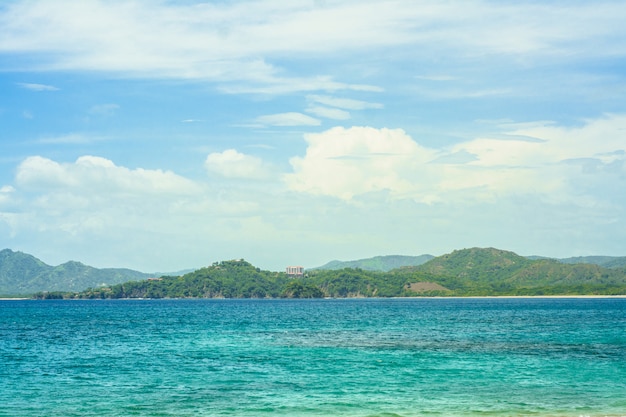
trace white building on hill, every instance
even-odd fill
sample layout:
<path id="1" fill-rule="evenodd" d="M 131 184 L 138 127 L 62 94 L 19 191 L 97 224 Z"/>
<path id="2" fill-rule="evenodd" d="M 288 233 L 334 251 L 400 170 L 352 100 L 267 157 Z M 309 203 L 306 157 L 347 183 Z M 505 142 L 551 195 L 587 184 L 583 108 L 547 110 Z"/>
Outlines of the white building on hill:
<path id="1" fill-rule="evenodd" d="M 286 269 L 286 274 L 290 276 L 301 277 L 304 275 L 304 267 L 302 266 L 287 266 Z"/>

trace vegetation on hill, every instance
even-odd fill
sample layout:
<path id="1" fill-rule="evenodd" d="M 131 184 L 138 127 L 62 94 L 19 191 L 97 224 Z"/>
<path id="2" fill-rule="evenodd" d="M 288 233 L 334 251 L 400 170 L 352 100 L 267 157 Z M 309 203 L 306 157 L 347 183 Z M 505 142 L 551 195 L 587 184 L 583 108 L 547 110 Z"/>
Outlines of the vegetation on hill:
<path id="1" fill-rule="evenodd" d="M 7 295 L 31 294 L 40 291 L 80 291 L 90 287 L 115 284 L 132 280 L 146 279 L 151 275 L 132 270 L 117 268 L 97 269 L 78 262 L 71 261 L 57 266 L 50 266 L 31 255 L 20 252 L 5 249 L 0 252 L 0 295 Z"/>
<path id="2" fill-rule="evenodd" d="M 626 294 L 626 271 L 619 269 L 610 269 L 591 264 L 565 264 L 555 260 L 545 259 L 532 260 L 509 252 L 491 248 L 474 248 L 455 251 L 434 259 L 421 266 L 415 268 L 416 271 L 428 272 L 437 276 L 436 282 L 454 291 L 455 295 L 521 295 Z"/>
<path id="3" fill-rule="evenodd" d="M 75 294 L 49 293 L 40 293 L 35 296 L 39 298 L 184 298 L 275 298 L 281 296 L 289 280 L 285 273 L 263 271 L 243 260 L 233 260 L 215 263 L 211 266 L 177 277 L 167 276 L 140 281 L 128 282 L 106 287 L 94 288 Z M 294 296 L 298 294 L 284 294 L 284 296 Z"/>
<path id="4" fill-rule="evenodd" d="M 244 260 L 223 261 L 180 276 L 167 276 L 147 279 L 147 274 L 121 269 L 97 269 L 72 261 L 53 268 L 30 255 L 8 250 L 0 251 L 0 294 L 36 294 L 35 298 L 280 298 L 436 296 L 535 295 L 626 294 L 626 268 L 607 268 L 591 263 L 565 263 L 547 258 L 531 259 L 511 252 L 490 248 L 473 248 L 454 251 L 417 266 L 406 266 L 387 271 L 368 270 L 361 268 L 345 268 L 334 270 L 319 269 L 307 271 L 304 277 L 294 278 L 283 273 L 260 270 Z M 14 276 L 25 277 L 16 281 Z"/>
<path id="5" fill-rule="evenodd" d="M 337 270 L 315 270 L 307 272 L 304 277 L 292 278 L 281 272 L 264 271 L 243 260 L 236 260 L 220 262 L 179 277 L 164 277 L 91 289 L 78 293 L 38 293 L 37 298 L 268 298 L 371 297 L 523 295 L 626 294 L 626 271 L 605 268 L 590 264 L 579 264 L 569 265 L 546 259 L 532 260 L 509 252 L 491 248 L 484 249 L 472 248 L 453 252 L 416 267 L 404 267 L 385 272 L 348 268 Z"/>
<path id="6" fill-rule="evenodd" d="M 416 292 L 409 289 L 409 279 L 431 278 L 428 274 L 412 272 L 394 272 L 386 273 L 356 269 L 344 269 L 336 271 L 314 271 L 301 278 L 288 277 L 284 272 L 263 271 L 244 260 L 233 260 L 215 263 L 211 266 L 177 277 L 168 276 L 140 281 L 128 282 L 110 286 L 89 289 L 78 293 L 60 292 L 38 292 L 34 298 L 85 298 L 89 299 L 128 298 L 275 298 L 370 297 L 375 296 L 384 297 L 416 295 Z"/>

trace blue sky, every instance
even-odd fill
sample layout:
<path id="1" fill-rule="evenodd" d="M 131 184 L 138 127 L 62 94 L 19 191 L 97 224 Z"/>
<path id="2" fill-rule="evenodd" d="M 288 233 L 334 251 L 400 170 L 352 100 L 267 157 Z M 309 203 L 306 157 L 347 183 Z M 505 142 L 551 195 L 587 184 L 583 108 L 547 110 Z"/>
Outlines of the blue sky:
<path id="1" fill-rule="evenodd" d="M 21 1 L 6 1 L 0 7 L 0 247 L 28 252 L 53 265 L 73 259 L 98 267 L 126 267 L 147 271 L 172 271 L 203 266 L 223 259 L 243 258 L 264 269 L 281 270 L 287 265 L 318 266 L 333 259 L 348 260 L 388 254 L 441 254 L 468 247 L 495 247 L 523 254 L 562 257 L 586 255 L 626 255 L 626 4 L 622 1 L 291 1 Z"/>

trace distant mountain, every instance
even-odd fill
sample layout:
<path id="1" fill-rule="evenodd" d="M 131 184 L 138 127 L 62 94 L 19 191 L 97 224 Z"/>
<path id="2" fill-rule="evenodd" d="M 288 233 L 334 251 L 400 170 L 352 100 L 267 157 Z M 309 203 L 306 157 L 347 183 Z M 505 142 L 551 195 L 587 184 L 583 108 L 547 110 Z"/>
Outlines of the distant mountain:
<path id="1" fill-rule="evenodd" d="M 101 287 L 79 293 L 58 293 L 36 294 L 36 298 L 273 298 L 281 297 L 296 298 L 319 298 L 444 296 L 575 295 L 626 295 L 626 270 L 605 268 L 592 264 L 566 264 L 550 259 L 532 260 L 508 251 L 491 248 L 470 248 L 456 251 L 433 259 L 421 265 L 400 267 L 387 272 L 350 268 L 335 270 L 322 269 L 310 270 L 302 277 L 294 278 L 283 272 L 263 271 L 243 260 L 224 261 L 179 277 L 165 277 Z"/>
<path id="2" fill-rule="evenodd" d="M 310 268 L 313 270 L 337 270 L 346 268 L 361 269 L 371 271 L 376 271 L 387 272 L 394 269 L 410 266 L 419 266 L 435 257 L 431 255 L 425 254 L 426 255 L 414 256 L 404 256 L 398 255 L 378 256 L 364 259 L 349 261 L 341 261 L 335 260 L 316 268 Z"/>
<path id="3" fill-rule="evenodd" d="M 602 256 L 582 256 L 578 257 L 573 257 L 561 259 L 558 259 L 559 262 L 569 264 L 578 264 L 582 263 L 587 264 L 593 264 L 601 266 L 607 268 L 619 268 L 626 267 L 626 257 Z"/>
<path id="4" fill-rule="evenodd" d="M 31 255 L 20 252 L 15 252 L 9 249 L 0 251 L 0 295 L 11 295 L 30 294 L 43 291 L 80 291 L 88 288 L 115 284 L 129 281 L 146 279 L 154 275 L 128 269 L 114 268 L 97 269 L 78 262 L 71 261 L 57 266 L 50 266 Z"/>
<path id="5" fill-rule="evenodd" d="M 139 297 L 149 298 L 176 297 L 221 297 L 246 298 L 323 296 L 328 297 L 385 297 L 427 295 L 457 296 L 486 295 L 533 295 L 626 294 L 626 267 L 604 267 L 592 262 L 602 262 L 606 265 L 617 265 L 622 258 L 602 257 L 569 258 L 571 262 L 545 258 L 530 259 L 508 251 L 492 248 L 472 248 L 460 250 L 435 258 L 429 255 L 415 256 L 382 256 L 348 262 L 335 261 L 310 271 L 296 283 L 283 272 L 263 271 L 241 260 L 226 261 L 182 275 L 166 277 L 125 269 L 98 269 L 73 261 L 53 267 L 28 254 L 6 250 L 0 251 L 0 295 L 32 294 L 46 292 L 37 297 L 102 298 Z"/>

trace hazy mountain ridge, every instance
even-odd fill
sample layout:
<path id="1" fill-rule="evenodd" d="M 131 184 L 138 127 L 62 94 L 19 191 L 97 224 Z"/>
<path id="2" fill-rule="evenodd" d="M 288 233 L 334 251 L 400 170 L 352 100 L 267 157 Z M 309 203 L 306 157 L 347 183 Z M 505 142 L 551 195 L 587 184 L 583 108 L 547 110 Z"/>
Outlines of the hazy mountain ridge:
<path id="1" fill-rule="evenodd" d="M 41 291 L 81 291 L 87 288 L 116 284 L 133 280 L 147 279 L 153 275 L 123 268 L 107 268 L 99 269 L 74 261 L 70 261 L 57 266 L 50 266 L 33 256 L 22 252 L 15 252 L 9 249 L 5 249 L 0 252 L 0 294 L 7 295 L 29 294 Z"/>
<path id="2" fill-rule="evenodd" d="M 397 268 L 423 265 L 427 262 L 433 259 L 449 256 L 454 252 L 437 257 L 427 254 L 416 256 L 389 255 L 383 256 L 378 256 L 356 260 L 346 261 L 333 260 L 321 266 L 313 268 L 309 268 L 306 270 L 335 270 L 347 268 L 358 268 L 371 271 L 380 271 L 387 272 Z M 551 260 L 559 263 L 568 264 L 588 264 L 597 265 L 606 268 L 621 268 L 626 267 L 626 256 L 621 257 L 615 256 L 585 256 L 562 258 L 554 258 L 539 256 L 521 256 L 509 251 L 492 248 L 484 249 L 492 253 L 511 254 L 515 256 L 518 262 L 522 262 L 522 258 L 533 261 L 540 260 Z M 498 262 L 505 262 L 501 258 Z"/>
<path id="3" fill-rule="evenodd" d="M 309 270 L 335 270 L 347 268 L 357 268 L 370 271 L 378 271 L 387 272 L 391 270 L 407 266 L 418 266 L 436 257 L 432 256 L 434 255 L 424 254 L 425 255 L 413 256 L 393 255 L 379 256 L 350 261 L 344 261 L 334 260 L 322 266 L 314 268 L 310 268 Z"/>
<path id="4" fill-rule="evenodd" d="M 558 259 L 557 260 L 562 263 L 573 264 L 593 264 L 601 266 L 607 268 L 619 268 L 626 267 L 626 256 L 621 257 L 611 256 L 580 256 L 578 257 L 572 257 L 568 258 Z"/>

